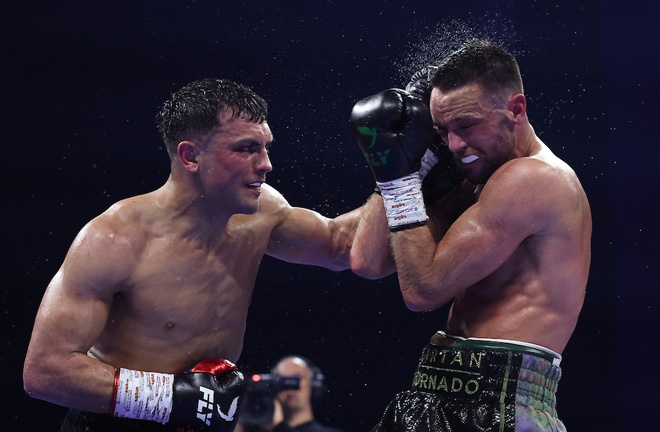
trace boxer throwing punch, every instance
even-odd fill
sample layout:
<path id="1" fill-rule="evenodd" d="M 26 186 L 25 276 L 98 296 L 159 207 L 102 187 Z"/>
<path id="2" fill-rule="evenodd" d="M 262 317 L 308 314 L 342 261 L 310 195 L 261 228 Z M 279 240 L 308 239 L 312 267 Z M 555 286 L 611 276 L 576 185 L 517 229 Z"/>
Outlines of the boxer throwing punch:
<path id="1" fill-rule="evenodd" d="M 575 173 L 536 136 L 527 116 L 527 104 L 518 65 L 511 53 L 488 41 L 471 41 L 409 84 L 409 91 L 390 89 L 357 102 L 351 117 L 357 142 L 366 155 L 382 196 L 374 194 L 365 206 L 352 251 L 354 271 L 371 279 L 396 271 L 405 304 L 414 311 L 429 311 L 453 302 L 445 328 L 435 334 L 423 351 L 410 389 L 397 394 L 373 431 L 535 431 L 566 430 L 556 412 L 555 390 L 561 374 L 560 357 L 575 327 L 583 304 L 590 263 L 591 216 L 588 201 Z M 427 150 L 434 129 L 462 169 L 466 181 L 448 190 L 432 203 L 424 204 L 421 178 L 436 158 Z M 422 100 L 427 89 L 432 89 L 428 109 Z M 472 203 L 465 201 L 467 187 L 472 190 Z M 373 164 L 372 154 L 388 155 Z"/>
<path id="2" fill-rule="evenodd" d="M 186 430 L 233 431 L 244 383 L 235 363 L 242 349 L 248 307 L 262 255 L 266 254 L 289 262 L 317 265 L 336 270 L 349 269 L 348 254 L 357 222 L 358 210 L 331 220 L 307 209 L 292 207 L 278 192 L 264 182 L 272 168 L 267 151 L 274 139 L 267 122 L 267 103 L 247 87 L 226 80 L 206 79 L 191 83 L 174 94 L 159 113 L 159 125 L 171 162 L 170 176 L 160 189 L 121 201 L 90 222 L 81 230 L 47 289 L 36 318 L 24 366 L 24 385 L 28 395 L 70 408 L 61 430 L 66 431 L 169 431 Z"/>

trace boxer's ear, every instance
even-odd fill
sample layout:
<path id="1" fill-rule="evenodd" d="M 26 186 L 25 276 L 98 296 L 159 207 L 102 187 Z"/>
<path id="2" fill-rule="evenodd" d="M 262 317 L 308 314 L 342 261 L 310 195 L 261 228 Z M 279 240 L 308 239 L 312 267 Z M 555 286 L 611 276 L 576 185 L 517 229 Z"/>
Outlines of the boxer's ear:
<path id="1" fill-rule="evenodd" d="M 197 172 L 199 168 L 197 160 L 198 150 L 199 152 L 198 146 L 194 142 L 190 141 L 183 141 L 178 144 L 177 149 L 177 155 L 179 160 L 182 164 L 184 168 L 191 172 Z"/>
<path id="2" fill-rule="evenodd" d="M 513 114 L 513 120 L 516 124 L 520 124 L 526 117 L 526 98 L 523 94 L 518 94 L 511 96 L 509 100 L 508 107 Z"/>

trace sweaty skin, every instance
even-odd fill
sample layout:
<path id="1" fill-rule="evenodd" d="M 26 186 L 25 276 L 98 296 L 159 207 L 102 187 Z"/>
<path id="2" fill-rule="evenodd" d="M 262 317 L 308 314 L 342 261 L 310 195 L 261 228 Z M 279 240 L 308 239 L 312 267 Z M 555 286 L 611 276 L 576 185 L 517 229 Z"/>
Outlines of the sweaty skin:
<path id="1" fill-rule="evenodd" d="M 349 268 L 348 255 L 359 210 L 331 219 L 309 210 L 292 207 L 276 190 L 264 183 L 266 174 L 272 170 L 267 150 L 273 140 L 268 124 L 230 118 L 230 113 L 220 114 L 222 127 L 199 142 L 185 141 L 179 144 L 178 157 L 172 163 L 172 173 L 164 186 L 150 193 L 121 201 L 87 224 L 74 241 L 60 269 L 48 286 L 37 316 L 25 363 L 24 378 L 26 390 L 32 396 L 65 406 L 93 412 L 108 412 L 111 404 L 116 367 L 178 374 L 208 357 L 221 357 L 237 362 L 242 348 L 248 307 L 260 262 L 264 253 L 289 262 L 317 265 L 336 270 Z"/>
<path id="2" fill-rule="evenodd" d="M 526 116 L 526 100 L 522 94 L 487 95 L 475 83 L 447 92 L 433 89 L 430 105 L 434 126 L 463 168 L 468 182 L 460 189 L 427 208 L 429 223 L 425 226 L 399 231 L 389 235 L 393 258 L 373 251 L 385 250 L 388 229 L 381 197 L 374 196 L 367 203 L 357 233 L 352 253 L 355 272 L 372 278 L 396 270 L 404 300 L 410 309 L 418 311 L 433 310 L 453 301 L 445 331 L 452 335 L 513 340 L 541 345 L 559 353 L 563 351 L 575 327 L 583 303 L 590 262 L 591 217 L 588 201 L 574 171 L 550 151 L 535 134 Z M 466 187 L 476 189 L 474 204 L 455 218 L 455 194 L 464 193 Z"/>

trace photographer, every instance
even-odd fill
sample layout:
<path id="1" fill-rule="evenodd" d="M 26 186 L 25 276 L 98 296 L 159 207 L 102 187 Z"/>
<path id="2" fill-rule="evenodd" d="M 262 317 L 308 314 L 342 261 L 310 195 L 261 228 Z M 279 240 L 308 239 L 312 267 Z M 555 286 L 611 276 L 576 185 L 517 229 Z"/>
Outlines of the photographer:
<path id="1" fill-rule="evenodd" d="M 244 409 L 235 432 L 262 432 L 266 431 L 281 432 L 342 432 L 341 430 L 323 425 L 314 419 L 312 402 L 320 399 L 325 391 L 324 377 L 320 370 L 307 359 L 300 356 L 287 356 L 278 362 L 271 372 L 278 377 L 295 377 L 299 379 L 299 387 L 295 390 L 290 388 L 277 392 L 273 397 L 273 413 L 268 422 L 250 417 L 250 409 Z M 248 399 L 249 397 L 250 389 L 248 385 Z"/>

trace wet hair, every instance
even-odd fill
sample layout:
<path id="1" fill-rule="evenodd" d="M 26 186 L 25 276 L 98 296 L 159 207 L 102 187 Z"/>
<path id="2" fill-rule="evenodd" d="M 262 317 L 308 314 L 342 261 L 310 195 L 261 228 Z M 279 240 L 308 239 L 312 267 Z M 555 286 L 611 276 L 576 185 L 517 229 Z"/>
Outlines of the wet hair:
<path id="1" fill-rule="evenodd" d="M 518 64 L 514 56 L 499 45 L 487 40 L 472 40 L 465 43 L 457 50 L 453 52 L 441 61 L 431 79 L 431 86 L 446 92 L 469 84 L 476 83 L 487 92 L 495 94 L 505 90 L 513 91 L 518 94 L 523 92 L 522 80 Z"/>
<path id="2" fill-rule="evenodd" d="M 245 86 L 226 79 L 205 78 L 186 85 L 172 95 L 170 100 L 165 102 L 156 118 L 158 129 L 165 143 L 168 152 L 171 156 L 176 153 L 176 148 L 179 142 L 209 133 L 215 128 L 219 126 L 218 114 L 231 109 L 232 118 L 242 118 L 252 122 L 262 123 L 267 120 L 268 108 L 266 101 L 252 90 Z"/>

